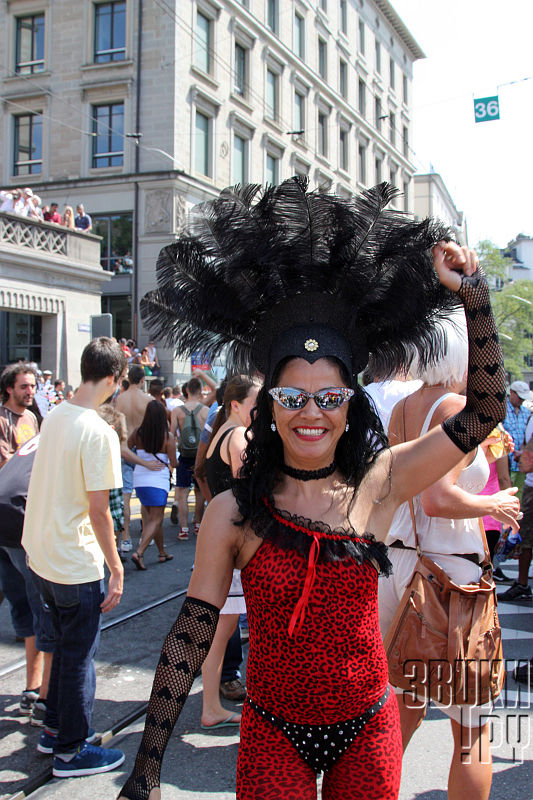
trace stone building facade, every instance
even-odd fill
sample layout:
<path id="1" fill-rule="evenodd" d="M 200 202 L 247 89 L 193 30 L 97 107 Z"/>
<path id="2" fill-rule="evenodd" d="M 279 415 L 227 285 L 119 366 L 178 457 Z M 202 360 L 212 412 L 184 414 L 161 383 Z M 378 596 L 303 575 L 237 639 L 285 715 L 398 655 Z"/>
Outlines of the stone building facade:
<path id="1" fill-rule="evenodd" d="M 155 284 L 155 262 L 160 248 L 173 239 L 185 223 L 190 206 L 214 196 L 223 186 L 247 181 L 276 183 L 294 174 L 307 175 L 311 184 L 346 196 L 383 180 L 392 181 L 402 193 L 395 202 L 399 208 L 414 212 L 413 165 L 411 156 L 412 66 L 424 54 L 387 0 L 140 0 L 10 0 L 0 6 L 0 40 L 8 67 L 2 78 L 0 181 L 4 186 L 31 186 L 45 201 L 74 206 L 81 201 L 93 219 L 93 233 L 102 236 L 101 264 L 113 277 L 103 287 L 102 310 L 113 313 L 115 335 L 148 340 L 138 312 L 140 298 Z M 163 372 L 169 380 L 189 371 L 171 352 L 160 347 Z"/>

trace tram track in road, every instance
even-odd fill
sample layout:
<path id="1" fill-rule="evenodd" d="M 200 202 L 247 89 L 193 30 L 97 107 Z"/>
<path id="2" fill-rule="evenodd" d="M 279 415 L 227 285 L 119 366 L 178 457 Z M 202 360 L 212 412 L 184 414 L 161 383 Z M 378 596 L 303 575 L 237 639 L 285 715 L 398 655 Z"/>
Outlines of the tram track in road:
<path id="1" fill-rule="evenodd" d="M 187 589 L 182 589 L 163 596 L 155 600 L 145 604 L 136 609 L 126 612 L 111 620 L 101 625 L 101 632 L 105 632 L 141 615 L 146 612 L 154 609 L 164 604 L 180 597 L 186 594 Z M 0 679 L 12 674 L 26 666 L 26 659 L 24 658 L 0 668 Z"/>
<path id="2" fill-rule="evenodd" d="M 101 632 L 107 632 L 136 619 L 144 614 L 186 595 L 187 588 L 182 588 L 147 602 L 142 605 L 127 611 L 104 623 L 101 628 Z M 148 703 L 144 702 L 139 704 L 101 733 L 95 743 L 104 746 L 108 743 L 119 733 L 127 728 L 146 713 Z M 52 767 L 51 765 L 27 779 L 13 794 L 6 796 L 5 800 L 23 800 L 29 797 L 53 779 Z M 5 667 L 0 670 L 0 678 L 6 678 L 25 666 L 25 658 Z"/>

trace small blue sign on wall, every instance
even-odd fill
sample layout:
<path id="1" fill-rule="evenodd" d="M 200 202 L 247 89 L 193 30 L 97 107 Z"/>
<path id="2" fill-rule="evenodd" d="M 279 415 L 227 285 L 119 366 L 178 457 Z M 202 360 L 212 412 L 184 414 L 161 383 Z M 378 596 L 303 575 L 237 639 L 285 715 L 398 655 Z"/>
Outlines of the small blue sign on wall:
<path id="1" fill-rule="evenodd" d="M 500 119 L 499 100 L 499 96 L 493 96 L 489 97 L 474 99 L 475 123 Z"/>

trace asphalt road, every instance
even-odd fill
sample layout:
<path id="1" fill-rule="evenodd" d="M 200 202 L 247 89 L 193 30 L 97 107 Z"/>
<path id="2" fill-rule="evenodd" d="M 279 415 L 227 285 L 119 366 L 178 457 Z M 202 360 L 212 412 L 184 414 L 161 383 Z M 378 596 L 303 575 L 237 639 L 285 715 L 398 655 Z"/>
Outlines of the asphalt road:
<path id="1" fill-rule="evenodd" d="M 182 604 L 180 598 L 103 633 L 97 661 L 97 695 L 92 725 L 99 733 L 108 730 L 120 719 L 147 700 L 162 641 Z M 162 800 L 234 800 L 238 735 L 231 728 L 207 734 L 200 729 L 201 682 L 197 679 L 190 697 L 177 724 L 165 757 L 162 781 Z M 516 694 L 517 684 L 509 680 L 508 708 L 496 708 L 493 723 L 493 749 L 494 777 L 490 800 L 533 800 L 533 718 L 530 702 L 533 696 L 523 689 L 519 699 Z M 36 776 L 50 764 L 50 759 L 35 753 L 39 731 L 18 715 L 18 698 L 24 682 L 24 670 L 0 678 L 0 799 L 9 798 L 23 787 L 28 778 Z M 400 800 L 446 800 L 447 777 L 452 750 L 452 740 L 449 720 L 439 710 L 432 709 L 411 742 L 404 759 Z M 153 599 L 186 587 L 194 557 L 194 537 L 188 542 L 177 542 L 174 528 L 167 517 L 164 528 L 167 548 L 174 556 L 174 561 L 158 565 L 156 547 L 149 548 L 145 561 L 148 567 L 147 572 L 137 572 L 131 562 L 126 563 L 125 593 L 121 604 L 112 614 L 116 617 Z M 114 737 L 109 746 L 121 747 L 127 755 L 123 769 L 104 775 L 50 782 L 32 794 L 32 798 L 111 800 L 115 797 L 134 760 L 143 724 L 142 719 Z M 525 658 L 533 655 L 533 608 L 531 603 L 520 606 L 500 605 L 506 658 Z M 6 602 L 0 606 L 0 669 L 23 656 L 22 645 L 15 643 Z M 512 564 L 505 570 L 513 575 L 517 568 Z M 138 522 L 134 522 L 134 539 L 138 537 Z M 239 709 L 239 704 L 225 703 L 233 710 Z"/>

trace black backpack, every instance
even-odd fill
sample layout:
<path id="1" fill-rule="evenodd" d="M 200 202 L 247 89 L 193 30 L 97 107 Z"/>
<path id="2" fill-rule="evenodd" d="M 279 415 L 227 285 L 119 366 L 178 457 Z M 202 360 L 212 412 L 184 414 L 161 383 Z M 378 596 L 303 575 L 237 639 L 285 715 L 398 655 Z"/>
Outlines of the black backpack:
<path id="1" fill-rule="evenodd" d="M 182 410 L 186 415 L 184 423 L 180 431 L 180 435 L 178 439 L 178 449 L 181 456 L 188 458 L 195 458 L 200 439 L 202 429 L 198 423 L 197 419 L 197 415 L 203 407 L 201 403 L 191 412 L 183 406 Z"/>

